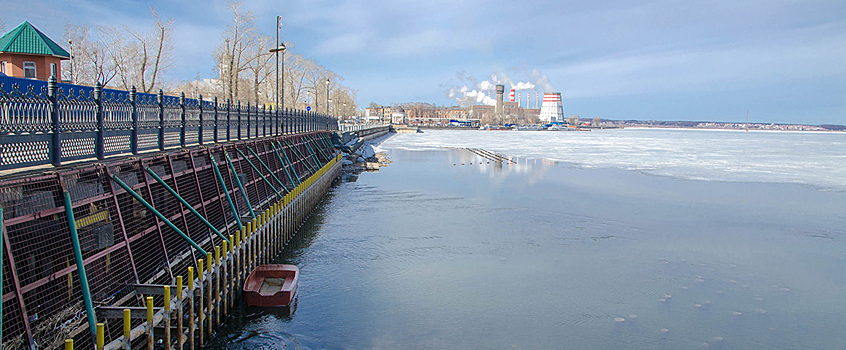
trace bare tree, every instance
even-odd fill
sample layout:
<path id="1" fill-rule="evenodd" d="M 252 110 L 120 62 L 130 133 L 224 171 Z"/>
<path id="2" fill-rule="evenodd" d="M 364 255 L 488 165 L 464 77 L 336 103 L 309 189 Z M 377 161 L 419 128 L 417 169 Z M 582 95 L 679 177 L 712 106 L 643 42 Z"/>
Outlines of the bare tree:
<path id="1" fill-rule="evenodd" d="M 580 116 L 577 115 L 575 116 L 572 115 L 568 117 L 568 124 L 573 125 L 578 125 L 580 122 Z"/>
<path id="2" fill-rule="evenodd" d="M 300 100 L 305 98 L 305 93 L 308 88 L 305 84 L 308 82 L 307 78 L 316 70 L 317 64 L 313 61 L 306 59 L 301 55 L 292 53 L 286 53 L 284 60 L 284 74 L 285 78 L 283 82 L 284 90 L 286 93 L 285 106 L 295 108 L 300 108 Z"/>
<path id="3" fill-rule="evenodd" d="M 252 83 L 252 88 L 253 100 L 257 103 L 266 102 L 272 97 L 265 94 L 260 100 L 260 87 L 268 81 L 268 77 L 274 72 L 271 62 L 274 57 L 268 50 L 273 39 L 266 36 L 256 36 L 250 43 L 251 45 L 249 53 L 251 54 L 247 61 L 246 70 L 251 73 Z M 264 89 L 268 93 L 273 89 Z"/>
<path id="4" fill-rule="evenodd" d="M 0 33 L 4 33 L 5 31 L 5 25 L 1 19 L 0 21 Z"/>
<path id="5" fill-rule="evenodd" d="M 173 20 L 164 20 L 159 17 L 155 9 L 151 7 L 150 12 L 155 21 L 151 32 L 147 34 L 137 32 L 125 27 L 124 32 L 133 38 L 132 42 L 122 45 L 115 49 L 116 53 L 113 57 L 119 58 L 121 69 L 121 74 L 125 75 L 122 80 L 124 88 L 128 89 L 134 85 L 140 87 L 140 91 L 147 93 L 153 93 L 160 84 L 157 85 L 157 80 L 173 66 L 172 54 L 173 50 Z"/>
<path id="6" fill-rule="evenodd" d="M 241 73 L 245 71 L 251 62 L 250 58 L 254 40 L 255 42 L 257 36 L 255 26 L 255 15 L 249 11 L 242 11 L 240 2 L 230 2 L 229 6 L 233 14 L 233 22 L 227 29 L 223 36 L 224 42 L 219 46 L 217 56 L 218 65 L 221 75 L 221 79 L 226 96 L 232 100 L 237 100 L 241 92 L 239 89 L 240 83 Z"/>
<path id="7" fill-rule="evenodd" d="M 260 34 L 255 26 L 255 16 L 252 12 L 243 10 L 241 2 L 230 2 L 229 6 L 232 13 L 232 22 L 222 36 L 215 52 L 219 86 L 223 97 L 234 101 L 243 96 L 248 96 L 257 103 L 268 103 L 275 99 L 276 89 L 276 73 L 272 54 L 268 52 L 274 41 L 271 37 Z M 284 77 L 280 83 L 284 92 L 282 108 L 305 108 L 307 104 L 311 104 L 315 111 L 326 112 L 327 88 L 326 79 L 330 80 L 329 90 L 342 89 L 337 94 L 341 108 L 345 102 L 349 108 L 355 109 L 355 92 L 341 85 L 342 77 L 293 51 L 294 45 L 286 42 L 287 48 L 283 56 L 282 69 L 279 79 Z"/>
<path id="8" fill-rule="evenodd" d="M 106 86 L 114 79 L 126 90 L 133 86 L 140 87 L 140 92 L 153 93 L 161 84 L 161 77 L 172 65 L 172 34 L 173 20 L 164 21 L 157 14 L 154 8 L 149 9 L 155 21 L 153 29 L 149 34 L 138 33 L 126 27 L 122 29 L 110 26 L 103 26 L 93 29 L 89 26 L 68 24 L 65 29 L 65 37 L 73 46 L 73 72 L 68 71 L 68 75 L 73 73 L 75 82 L 96 82 Z"/>
<path id="9" fill-rule="evenodd" d="M 111 45 L 102 33 L 105 29 L 100 28 L 95 32 L 87 25 L 78 25 L 68 24 L 65 29 L 65 38 L 74 44 L 74 76 L 74 80 L 77 82 L 99 83 L 105 86 L 117 75 L 117 70 L 111 55 L 111 50 L 107 48 Z"/>

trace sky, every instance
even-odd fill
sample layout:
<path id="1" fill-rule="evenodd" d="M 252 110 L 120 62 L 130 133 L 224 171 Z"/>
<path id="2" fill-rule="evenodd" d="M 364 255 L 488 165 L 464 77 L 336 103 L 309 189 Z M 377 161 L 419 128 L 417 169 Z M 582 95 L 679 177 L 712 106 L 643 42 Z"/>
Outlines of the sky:
<path id="1" fill-rule="evenodd" d="M 257 26 L 268 35 L 273 35 L 276 15 L 282 16 L 281 39 L 296 52 L 310 58 L 345 78 L 344 84 L 358 91 L 358 105 L 418 102 L 452 105 L 468 94 L 487 95 L 484 82 L 533 85 L 535 92 L 562 92 L 565 114 L 591 118 L 658 120 L 745 121 L 748 112 L 750 122 L 825 124 L 846 124 L 846 1 L 823 0 L 647 1 L 439 0 L 417 1 L 367 0 L 280 0 L 274 1 L 244 1 L 244 8 L 257 14 Z M 232 18 L 227 1 L 31 0 L 5 3 L 0 18 L 8 31 L 26 20 L 60 43 L 66 23 L 98 25 L 125 25 L 138 31 L 148 31 L 153 23 L 147 7 L 155 6 L 162 17 L 175 19 L 175 66 L 166 78 L 177 81 L 214 76 L 212 52 Z"/>

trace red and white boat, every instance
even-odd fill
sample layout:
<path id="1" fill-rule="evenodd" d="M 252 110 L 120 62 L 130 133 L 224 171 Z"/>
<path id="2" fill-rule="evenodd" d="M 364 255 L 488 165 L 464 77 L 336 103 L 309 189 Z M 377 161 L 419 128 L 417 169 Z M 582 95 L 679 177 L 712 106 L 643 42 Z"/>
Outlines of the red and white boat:
<path id="1" fill-rule="evenodd" d="M 296 294 L 299 270 L 297 266 L 293 265 L 280 264 L 261 265 L 250 273 L 245 282 L 243 289 L 247 306 L 272 307 L 289 306 Z"/>

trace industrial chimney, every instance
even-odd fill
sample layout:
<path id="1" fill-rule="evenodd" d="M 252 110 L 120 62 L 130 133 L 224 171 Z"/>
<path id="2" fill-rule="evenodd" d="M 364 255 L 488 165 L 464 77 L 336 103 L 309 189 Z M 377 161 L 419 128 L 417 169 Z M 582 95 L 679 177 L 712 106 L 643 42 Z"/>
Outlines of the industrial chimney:
<path id="1" fill-rule="evenodd" d="M 496 85 L 496 107 L 495 112 L 496 116 L 502 116 L 503 114 L 503 103 L 504 85 Z"/>
<path id="2" fill-rule="evenodd" d="M 511 89 L 509 97 L 510 98 L 510 102 L 515 102 L 515 89 Z"/>

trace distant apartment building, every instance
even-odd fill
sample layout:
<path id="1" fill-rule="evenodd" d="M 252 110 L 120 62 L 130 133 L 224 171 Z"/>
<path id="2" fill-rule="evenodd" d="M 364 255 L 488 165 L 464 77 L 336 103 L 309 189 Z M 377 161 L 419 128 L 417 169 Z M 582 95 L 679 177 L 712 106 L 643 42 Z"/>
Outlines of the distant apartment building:
<path id="1" fill-rule="evenodd" d="M 372 106 L 365 109 L 365 116 L 367 120 L 377 120 L 381 122 L 386 123 L 392 121 L 393 110 L 391 106 Z"/>
<path id="2" fill-rule="evenodd" d="M 0 38 L 0 73 L 8 76 L 31 79 L 46 80 L 51 76 L 61 78 L 61 61 L 70 59 L 70 54 L 60 46 L 28 22 L 24 22 Z"/>

